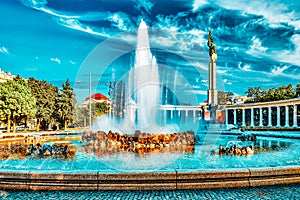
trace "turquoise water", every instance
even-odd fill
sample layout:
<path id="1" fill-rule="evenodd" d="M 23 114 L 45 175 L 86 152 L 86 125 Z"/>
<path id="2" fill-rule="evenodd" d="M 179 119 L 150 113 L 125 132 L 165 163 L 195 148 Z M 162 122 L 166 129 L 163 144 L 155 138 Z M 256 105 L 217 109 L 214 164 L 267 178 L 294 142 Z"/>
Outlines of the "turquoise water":
<path id="1" fill-rule="evenodd" d="M 141 155 L 136 153 L 128 152 L 122 152 L 114 153 L 110 152 L 100 155 L 98 149 L 92 149 L 78 141 L 71 141 L 71 145 L 76 146 L 76 153 L 74 157 L 65 159 L 52 157 L 42 158 L 37 158 L 27 157 L 24 159 L 15 159 L 9 158 L 4 160 L 0 160 L 0 171 L 35 171 L 50 172 L 80 173 L 97 171 L 104 172 L 134 172 L 149 171 L 198 170 L 238 168 L 251 168 L 270 167 L 300 165 L 300 140 L 292 139 L 275 138 L 265 137 L 257 137 L 257 143 L 245 142 L 241 145 L 254 145 L 256 153 L 251 156 L 232 156 L 228 155 L 220 156 L 213 153 L 221 143 L 224 146 L 231 141 L 237 141 L 237 136 L 200 135 L 200 142 L 195 147 L 194 152 L 187 153 L 183 151 L 151 153 Z"/>

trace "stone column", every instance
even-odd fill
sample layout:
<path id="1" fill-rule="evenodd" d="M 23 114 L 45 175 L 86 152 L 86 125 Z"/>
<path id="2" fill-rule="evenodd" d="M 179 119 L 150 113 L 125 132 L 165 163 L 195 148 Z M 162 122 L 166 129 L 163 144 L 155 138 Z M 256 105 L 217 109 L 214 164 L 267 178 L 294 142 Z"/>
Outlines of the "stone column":
<path id="1" fill-rule="evenodd" d="M 237 123 L 237 109 L 233 109 L 234 123 L 235 126 Z"/>
<path id="2" fill-rule="evenodd" d="M 254 108 L 251 108 L 251 118 L 250 116 L 251 120 L 250 118 L 251 122 L 250 120 L 250 126 L 253 127 L 254 125 Z"/>
<path id="3" fill-rule="evenodd" d="M 268 110 L 268 125 L 269 127 L 272 126 L 272 107 L 269 107 Z"/>
<path id="4" fill-rule="evenodd" d="M 259 108 L 260 110 L 260 115 L 259 122 L 259 126 L 263 126 L 263 111 L 262 113 L 263 109 L 264 108 Z"/>
<path id="5" fill-rule="evenodd" d="M 261 139 L 259 142 L 259 147 L 262 148 L 263 146 L 263 141 Z"/>
<path id="6" fill-rule="evenodd" d="M 245 127 L 246 126 L 245 119 L 246 121 L 245 116 L 245 109 L 242 109 L 242 126 Z"/>
<path id="7" fill-rule="evenodd" d="M 293 114 L 293 127 L 297 127 L 297 105 L 294 105 Z"/>
<path id="8" fill-rule="evenodd" d="M 277 122 L 276 126 L 278 127 L 282 126 L 280 124 L 280 106 L 277 106 Z"/>
<path id="9" fill-rule="evenodd" d="M 285 106 L 285 126 L 288 127 L 289 125 L 289 106 Z"/>
<path id="10" fill-rule="evenodd" d="M 228 125 L 228 114 L 229 110 L 227 109 L 225 109 L 225 125 Z"/>
<path id="11" fill-rule="evenodd" d="M 173 110 L 170 110 L 171 114 L 170 112 L 170 118 L 173 119 Z"/>

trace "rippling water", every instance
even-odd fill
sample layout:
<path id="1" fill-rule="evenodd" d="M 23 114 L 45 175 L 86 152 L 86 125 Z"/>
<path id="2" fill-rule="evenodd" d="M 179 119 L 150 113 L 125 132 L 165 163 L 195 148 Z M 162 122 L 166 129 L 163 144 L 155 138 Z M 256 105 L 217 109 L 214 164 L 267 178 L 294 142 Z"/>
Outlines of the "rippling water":
<path id="1" fill-rule="evenodd" d="M 270 138 L 262 137 L 258 137 L 256 143 L 249 142 L 245 142 L 244 145 L 253 145 L 255 150 L 255 154 L 251 156 L 234 156 L 226 155 L 220 156 L 213 153 L 221 143 L 224 147 L 229 141 L 237 141 L 237 136 L 220 136 L 216 144 L 201 144 L 206 135 L 201 135 L 202 139 L 198 145 L 195 145 L 195 149 L 193 153 L 187 153 L 183 151 L 150 153 L 140 154 L 129 152 L 112 152 L 100 155 L 93 152 L 96 152 L 77 140 L 72 141 L 73 148 L 75 147 L 76 151 L 74 156 L 70 158 L 55 158 L 51 157 L 43 158 L 37 158 L 27 157 L 18 159 L 11 157 L 7 159 L 0 160 L 0 171 L 24 171 L 22 170 L 52 172 L 50 171 L 78 172 L 82 173 L 95 171 L 112 172 L 134 172 L 164 170 L 168 171 L 179 170 L 198 170 L 217 169 L 240 168 L 251 168 L 270 167 L 294 165 L 300 165 L 300 141 L 295 139 Z"/>

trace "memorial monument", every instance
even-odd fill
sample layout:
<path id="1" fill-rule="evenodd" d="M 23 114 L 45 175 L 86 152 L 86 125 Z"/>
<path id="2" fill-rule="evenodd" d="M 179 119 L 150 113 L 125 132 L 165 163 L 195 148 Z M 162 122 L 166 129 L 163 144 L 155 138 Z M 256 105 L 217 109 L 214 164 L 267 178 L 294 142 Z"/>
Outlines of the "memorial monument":
<path id="1" fill-rule="evenodd" d="M 208 80 L 209 80 L 208 99 L 208 104 L 211 106 L 216 106 L 218 103 L 218 92 L 216 88 L 216 65 L 215 61 L 217 60 L 216 48 L 213 41 L 212 34 L 209 28 L 208 29 L 208 40 L 207 45 L 209 48 L 209 54 L 210 58 L 209 67 L 209 75 Z"/>

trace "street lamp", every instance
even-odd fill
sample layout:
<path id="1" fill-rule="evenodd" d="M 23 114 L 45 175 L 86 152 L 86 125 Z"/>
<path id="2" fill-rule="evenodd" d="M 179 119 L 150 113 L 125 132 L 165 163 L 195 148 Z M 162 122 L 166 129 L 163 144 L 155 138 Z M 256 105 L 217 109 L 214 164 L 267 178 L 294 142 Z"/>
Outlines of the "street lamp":
<path id="1" fill-rule="evenodd" d="M 89 97 L 88 101 L 89 99 L 88 105 L 89 103 L 89 128 L 91 128 L 92 124 L 92 108 L 91 110 L 92 104 L 92 90 L 91 92 L 92 86 L 92 75 L 90 72 L 88 75 L 89 79 L 88 81 L 89 93 Z M 104 82 L 97 81 L 97 84 L 102 84 L 106 86 L 108 86 L 108 83 Z M 85 84 L 86 86 L 87 82 L 85 82 L 77 81 L 76 84 Z"/>
<path id="2" fill-rule="evenodd" d="M 91 129 L 92 122 L 92 118 L 91 105 L 91 72 L 89 75 L 89 128 Z"/>

